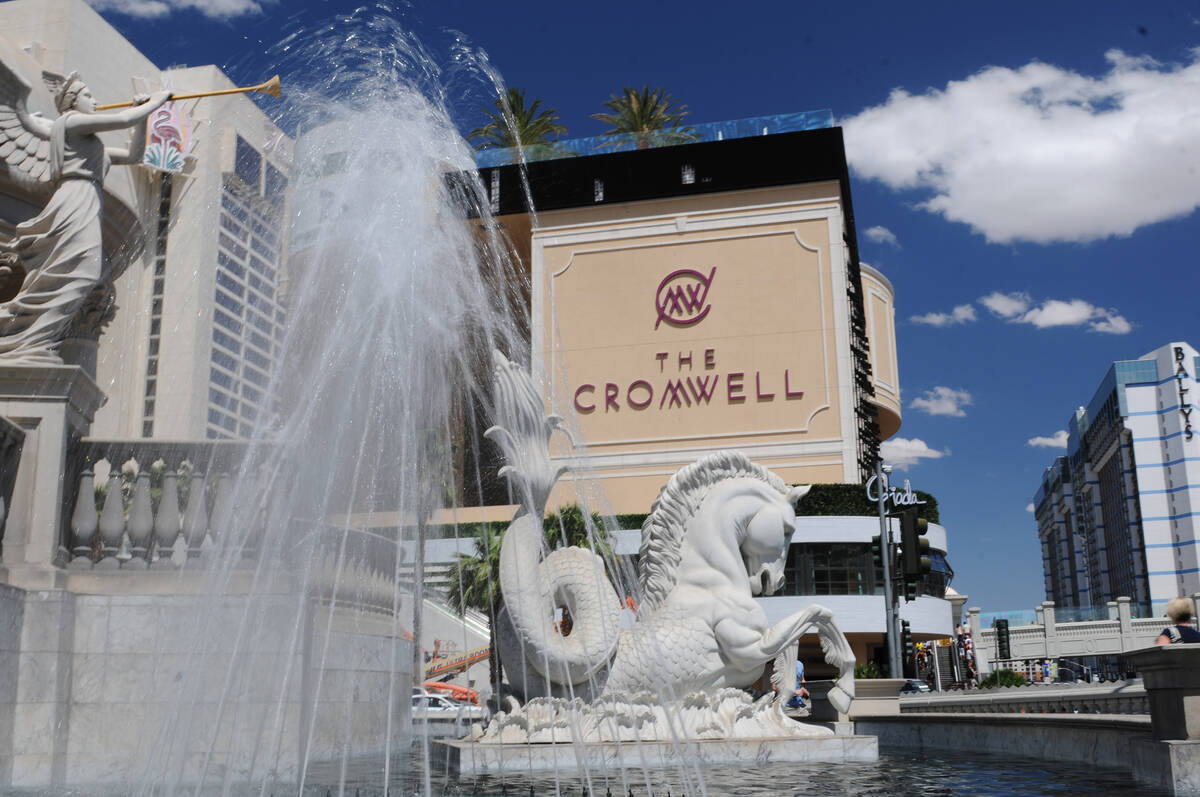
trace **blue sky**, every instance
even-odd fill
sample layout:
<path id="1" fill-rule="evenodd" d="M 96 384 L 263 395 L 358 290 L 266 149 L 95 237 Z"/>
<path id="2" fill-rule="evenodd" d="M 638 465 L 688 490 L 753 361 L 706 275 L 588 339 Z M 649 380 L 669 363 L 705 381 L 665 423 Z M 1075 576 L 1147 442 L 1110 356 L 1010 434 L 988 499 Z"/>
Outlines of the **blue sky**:
<path id="1" fill-rule="evenodd" d="M 986 610 L 1032 607 L 1043 598 L 1040 555 L 1029 505 L 1043 470 L 1063 449 L 1053 445 L 1075 407 L 1088 402 L 1112 360 L 1135 358 L 1173 339 L 1200 344 L 1197 205 L 1200 195 L 1200 0 L 1090 3 L 1051 2 L 802 4 L 793 2 L 679 3 L 650 0 L 592 3 L 421 1 L 391 8 L 446 68 L 448 99 L 465 130 L 477 125 L 490 88 L 477 74 L 454 69 L 451 53 L 456 43 L 483 52 L 505 81 L 558 110 L 572 137 L 596 135 L 604 128 L 589 116 L 625 85 L 665 87 L 689 106 L 694 123 L 829 107 L 845 129 L 862 259 L 882 270 L 895 285 L 904 423 L 889 451 L 915 485 L 937 495 L 950 536 L 956 588 Z M 312 30 L 359 5 L 338 0 L 90 0 L 110 22 L 159 65 L 217 63 L 239 82 L 256 83 L 278 70 L 276 44 L 286 32 Z"/>

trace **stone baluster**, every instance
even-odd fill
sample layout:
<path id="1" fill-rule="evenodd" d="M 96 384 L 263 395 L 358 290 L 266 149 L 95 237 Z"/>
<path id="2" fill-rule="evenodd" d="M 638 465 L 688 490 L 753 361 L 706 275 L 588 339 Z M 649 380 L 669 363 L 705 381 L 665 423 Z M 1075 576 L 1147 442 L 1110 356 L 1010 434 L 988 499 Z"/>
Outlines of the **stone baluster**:
<path id="1" fill-rule="evenodd" d="M 157 558 L 153 566 L 164 568 L 172 568 L 176 565 L 173 560 L 174 547 L 180 533 L 180 519 L 178 485 L 178 472 L 174 469 L 168 466 L 163 476 L 162 493 L 157 514 L 154 520 L 154 537 Z"/>
<path id="2" fill-rule="evenodd" d="M 214 544 L 220 539 L 230 537 L 233 531 L 234 497 L 233 480 L 228 472 L 217 476 L 213 509 L 210 518 L 208 539 L 209 545 Z"/>
<path id="3" fill-rule="evenodd" d="M 81 475 L 79 489 L 71 521 L 72 541 L 72 558 L 69 566 L 74 569 L 84 569 L 92 567 L 93 546 L 99 520 L 95 505 L 94 474 L 92 469 L 86 468 Z"/>
<path id="4" fill-rule="evenodd" d="M 121 565 L 125 568 L 138 569 L 147 569 L 153 530 L 153 518 L 151 505 L 150 472 L 142 467 L 137 475 L 133 490 L 133 498 L 128 520 L 128 534 L 131 546 L 131 558 Z"/>
<path id="5" fill-rule="evenodd" d="M 183 526 L 183 533 L 188 549 L 188 558 L 198 558 L 201 553 L 202 545 L 208 530 L 208 517 L 206 507 L 206 477 L 204 473 L 197 471 L 192 474 L 189 496 Z"/>
<path id="6" fill-rule="evenodd" d="M 316 593 L 319 598 L 333 600 L 333 588 L 335 583 L 336 567 L 336 553 L 330 550 L 321 555 L 319 565 L 317 569 L 316 588 Z"/>
<path id="7" fill-rule="evenodd" d="M 1059 654 L 1059 649 L 1057 633 L 1057 621 L 1054 601 L 1044 601 L 1042 605 L 1043 625 L 1043 655 L 1047 658 L 1057 658 Z"/>
<path id="8" fill-rule="evenodd" d="M 386 574 L 380 569 L 375 572 L 374 592 L 375 594 L 374 599 L 376 604 L 385 612 L 390 612 L 392 607 L 392 602 L 390 597 L 389 582 Z"/>
<path id="9" fill-rule="evenodd" d="M 338 582 L 339 588 L 337 596 L 338 602 L 342 604 L 353 602 L 354 596 L 355 562 L 345 555 L 342 561 L 341 570 L 338 577 Z"/>
<path id="10" fill-rule="evenodd" d="M 99 521 L 99 529 L 101 541 L 101 554 L 96 566 L 102 569 L 115 569 L 120 566 L 117 557 L 123 540 L 125 524 L 122 488 L 119 467 L 114 464 L 110 472 L 104 503 Z"/>

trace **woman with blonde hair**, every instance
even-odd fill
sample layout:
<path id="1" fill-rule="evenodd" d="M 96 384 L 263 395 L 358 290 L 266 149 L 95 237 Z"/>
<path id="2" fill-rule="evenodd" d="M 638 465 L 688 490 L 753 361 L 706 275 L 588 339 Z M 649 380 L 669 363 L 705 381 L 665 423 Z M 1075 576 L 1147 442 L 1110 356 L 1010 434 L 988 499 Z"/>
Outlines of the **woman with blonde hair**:
<path id="1" fill-rule="evenodd" d="M 1164 629 L 1156 640 L 1156 645 L 1166 645 L 1180 643 L 1200 643 L 1200 632 L 1187 624 L 1194 614 L 1192 600 L 1184 597 L 1175 597 L 1168 602 L 1166 612 L 1173 624 Z"/>

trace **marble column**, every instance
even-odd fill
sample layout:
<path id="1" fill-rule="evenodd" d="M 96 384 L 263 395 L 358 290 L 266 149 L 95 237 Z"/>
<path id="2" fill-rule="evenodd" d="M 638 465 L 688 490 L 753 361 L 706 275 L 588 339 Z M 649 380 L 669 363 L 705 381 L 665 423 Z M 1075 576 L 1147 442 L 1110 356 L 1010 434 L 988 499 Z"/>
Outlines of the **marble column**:
<path id="1" fill-rule="evenodd" d="M 97 409 L 104 404 L 106 396 L 80 366 L 57 365 L 39 366 L 0 366 L 0 415 L 23 429 L 25 436 L 5 525 L 0 562 L 0 582 L 27 589 L 52 589 L 62 587 L 65 580 L 63 539 L 64 517 L 69 517 L 63 502 L 77 490 L 77 476 L 73 484 L 67 454 L 73 443 L 87 434 Z"/>

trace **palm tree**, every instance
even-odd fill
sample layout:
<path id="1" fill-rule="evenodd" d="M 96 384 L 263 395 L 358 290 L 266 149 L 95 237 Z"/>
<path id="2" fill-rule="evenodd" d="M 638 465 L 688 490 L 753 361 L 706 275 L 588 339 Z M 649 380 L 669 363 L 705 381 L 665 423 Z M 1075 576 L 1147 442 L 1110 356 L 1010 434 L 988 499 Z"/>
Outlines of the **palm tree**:
<path id="1" fill-rule="evenodd" d="M 475 554 L 460 554 L 448 572 L 449 584 L 446 595 L 448 603 L 462 615 L 470 608 L 485 614 L 489 617 L 489 675 L 494 697 L 499 698 L 502 675 L 496 636 L 496 619 L 503 604 L 499 576 L 499 565 L 503 528 L 485 524 L 482 534 L 475 539 Z M 612 558 L 612 548 L 598 515 L 591 514 L 590 524 L 576 504 L 544 517 L 543 528 L 547 547 L 552 550 L 565 546 L 578 546 L 592 549 L 608 563 Z"/>
<path id="2" fill-rule="evenodd" d="M 683 118 L 689 114 L 688 108 L 662 88 L 651 89 L 648 85 L 639 90 L 627 86 L 618 94 L 614 94 L 604 105 L 611 113 L 594 114 L 593 118 L 612 126 L 601 135 L 607 136 L 631 135 L 636 140 L 638 149 L 691 142 L 697 139 L 694 129 L 682 125 Z"/>
<path id="3" fill-rule="evenodd" d="M 500 695 L 501 671 L 497 645 L 496 619 L 502 604 L 499 580 L 499 567 L 502 531 L 490 525 L 484 525 L 483 532 L 475 541 L 475 551 L 473 555 L 459 554 L 457 560 L 452 563 L 448 574 L 449 584 L 446 597 L 451 606 L 462 615 L 470 608 L 487 615 L 489 619 L 489 676 L 493 696 L 498 699 Z"/>
<path id="4" fill-rule="evenodd" d="M 524 148 L 526 161 L 564 154 L 556 139 L 567 132 L 567 128 L 559 122 L 560 117 L 555 109 L 539 110 L 542 101 L 536 99 L 527 108 L 524 89 L 510 88 L 495 99 L 495 110 L 481 109 L 490 118 L 487 124 L 472 131 L 468 136 L 475 144 L 476 149 L 503 149 L 519 147 Z"/>

